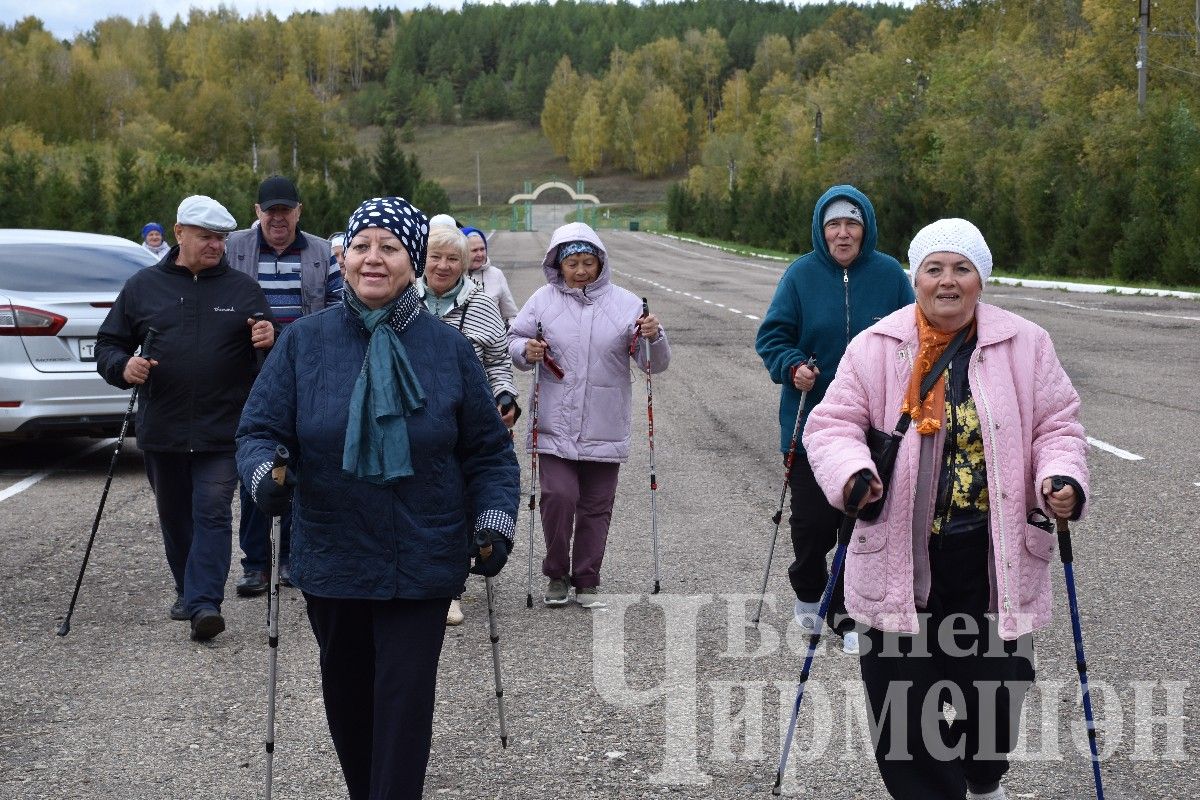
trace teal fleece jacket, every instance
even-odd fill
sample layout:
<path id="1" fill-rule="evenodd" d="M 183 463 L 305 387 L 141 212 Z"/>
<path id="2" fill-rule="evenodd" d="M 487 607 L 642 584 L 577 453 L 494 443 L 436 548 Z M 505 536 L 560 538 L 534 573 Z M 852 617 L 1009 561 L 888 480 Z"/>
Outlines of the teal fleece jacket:
<path id="1" fill-rule="evenodd" d="M 788 450 L 797 416 L 800 394 L 791 382 L 792 369 L 814 354 L 820 374 L 805 400 L 805 415 L 820 402 L 852 337 L 915 299 L 911 283 L 896 259 L 876 250 L 877 230 L 875 210 L 866 196 L 852 185 L 835 185 L 823 194 L 813 210 L 812 227 L 813 250 L 792 262 L 783 275 L 757 333 L 756 348 L 774 383 L 782 385 L 779 409 L 781 453 Z M 840 266 L 830 254 L 824 236 L 822 220 L 827 205 L 840 198 L 848 199 L 864 211 L 864 233 L 861 251 L 847 269 Z M 798 442 L 797 453 L 803 453 L 803 446 Z"/>

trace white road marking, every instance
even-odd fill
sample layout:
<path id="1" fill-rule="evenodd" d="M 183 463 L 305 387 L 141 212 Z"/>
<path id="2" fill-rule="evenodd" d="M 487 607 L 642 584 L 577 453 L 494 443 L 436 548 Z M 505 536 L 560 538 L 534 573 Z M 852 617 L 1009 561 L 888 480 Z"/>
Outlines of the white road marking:
<path id="1" fill-rule="evenodd" d="M 660 289 L 711 305 L 724 308 L 735 314 L 742 316 L 753 321 L 758 321 L 760 318 L 754 315 L 742 312 L 738 310 L 685 291 L 675 289 L 661 284 L 653 280 L 637 275 L 618 270 L 613 270 L 614 273 L 628 278 L 646 283 Z"/>
<path id="2" fill-rule="evenodd" d="M 1099 308 L 1070 303 L 1064 301 L 1052 300 L 1023 296 L 1014 296 L 1014 298 L 1031 302 L 1050 304 L 1080 310 L 1116 314 L 1139 315 L 1160 318 L 1200 322 L 1200 316 L 1192 316 L 1168 314 L 1144 311 Z"/>
<path id="3" fill-rule="evenodd" d="M 696 258 L 703 258 L 728 264 L 734 264 L 751 267 L 776 274 L 782 274 L 785 269 L 727 257 L 721 257 L 702 252 L 698 252 L 669 244 L 660 240 L 658 236 L 646 234 L 648 235 L 638 237 L 643 241 L 647 241 L 661 247 L 683 253 Z M 697 242 L 693 244 L 705 244 Z"/>
<path id="4" fill-rule="evenodd" d="M 1144 460 L 1144 457 L 1130 452 L 1089 436 L 1086 438 L 1088 443 L 1096 448 L 1110 453 L 1123 459 L 1133 461 Z"/>
<path id="5" fill-rule="evenodd" d="M 0 503 L 31 487 L 56 471 L 60 470 L 76 461 L 108 446 L 115 444 L 116 440 L 110 438 L 98 442 L 83 451 L 72 456 L 47 469 L 34 474 L 5 489 L 0 492 Z"/>

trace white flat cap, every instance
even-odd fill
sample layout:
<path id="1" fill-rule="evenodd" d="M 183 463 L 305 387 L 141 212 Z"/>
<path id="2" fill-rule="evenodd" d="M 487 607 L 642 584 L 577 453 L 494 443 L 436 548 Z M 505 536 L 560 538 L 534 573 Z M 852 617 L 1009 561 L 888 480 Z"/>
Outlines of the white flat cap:
<path id="1" fill-rule="evenodd" d="M 177 223 L 195 226 L 218 232 L 231 232 L 237 229 L 237 222 L 224 206 L 210 197 L 203 195 L 194 195 L 185 198 L 179 205 L 177 213 Z"/>

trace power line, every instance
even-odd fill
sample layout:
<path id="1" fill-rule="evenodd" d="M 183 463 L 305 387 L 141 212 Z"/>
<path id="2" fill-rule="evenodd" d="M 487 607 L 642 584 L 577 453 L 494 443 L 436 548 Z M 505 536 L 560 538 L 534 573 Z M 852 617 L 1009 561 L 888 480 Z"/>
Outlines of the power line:
<path id="1" fill-rule="evenodd" d="M 1150 62 L 1154 64 L 1176 72 L 1182 73 L 1190 76 L 1200 78 L 1200 73 L 1190 71 L 1179 68 L 1163 62 L 1158 61 L 1154 59 L 1149 59 Z"/>

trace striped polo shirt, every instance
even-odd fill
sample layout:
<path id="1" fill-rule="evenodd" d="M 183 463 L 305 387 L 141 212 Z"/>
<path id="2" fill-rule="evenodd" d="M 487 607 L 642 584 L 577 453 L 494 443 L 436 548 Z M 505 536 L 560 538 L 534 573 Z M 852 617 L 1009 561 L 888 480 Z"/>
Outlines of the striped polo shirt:
<path id="1" fill-rule="evenodd" d="M 308 242 L 298 228 L 294 240 L 283 252 L 278 254 L 266 241 L 260 226 L 257 230 L 259 243 L 258 280 L 277 323 L 284 327 L 302 315 L 302 282 L 301 278 L 302 258 Z M 336 258 L 331 258 L 326 278 L 326 305 L 332 305 L 340 300 L 342 285 L 342 278 Z"/>

